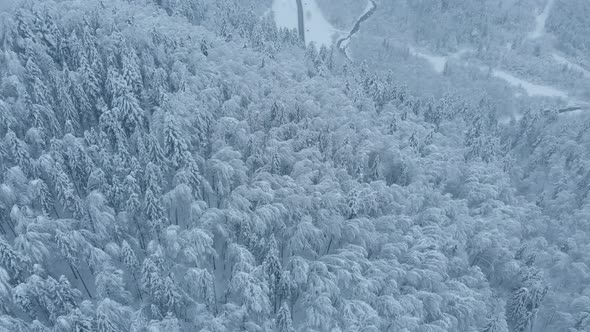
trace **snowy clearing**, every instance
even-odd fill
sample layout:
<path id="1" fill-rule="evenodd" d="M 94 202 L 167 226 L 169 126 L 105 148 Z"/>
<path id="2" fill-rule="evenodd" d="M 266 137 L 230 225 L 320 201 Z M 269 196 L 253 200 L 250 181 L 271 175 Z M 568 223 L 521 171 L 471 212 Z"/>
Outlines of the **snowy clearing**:
<path id="1" fill-rule="evenodd" d="M 305 26 L 305 39 L 307 43 L 314 42 L 318 47 L 322 45 L 330 46 L 333 42 L 333 38 L 335 34 L 340 32 L 339 30 L 334 28 L 324 17 L 316 1 L 314 0 L 302 0 L 303 6 Z M 290 15 L 297 15 L 296 11 Z"/>
<path id="2" fill-rule="evenodd" d="M 275 22 L 279 28 L 298 29 L 298 25 L 297 6 L 295 0 L 273 0 L 272 11 L 274 12 Z"/>
<path id="3" fill-rule="evenodd" d="M 542 37 L 545 33 L 545 25 L 551 9 L 555 1 L 556 0 L 549 0 L 543 11 L 535 17 L 535 29 L 529 34 L 529 38 L 532 39 L 536 39 Z"/>

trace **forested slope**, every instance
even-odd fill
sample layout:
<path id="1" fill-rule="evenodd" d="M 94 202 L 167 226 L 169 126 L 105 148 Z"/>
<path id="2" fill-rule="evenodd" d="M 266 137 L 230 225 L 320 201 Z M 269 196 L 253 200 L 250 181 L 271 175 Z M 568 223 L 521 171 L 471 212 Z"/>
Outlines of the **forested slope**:
<path id="1" fill-rule="evenodd" d="M 460 96 L 449 94 L 439 100 L 413 97 L 394 83 L 395 73 L 372 73 L 369 68 L 348 64 L 332 49 L 301 46 L 294 31 L 277 31 L 271 16 L 260 20 L 252 8 L 240 1 L 32 1 L 13 12 L 1 14 L 0 97 L 0 331 L 524 331 L 530 330 L 581 331 L 588 327 L 581 309 L 588 310 L 588 297 L 566 303 L 542 270 L 556 254 L 541 225 L 548 220 L 542 207 L 519 197 L 512 176 L 521 161 L 503 157 L 512 150 L 515 157 L 519 130 L 499 127 L 490 101 L 469 104 Z M 539 309 L 558 317 L 551 321 L 537 319 Z"/>

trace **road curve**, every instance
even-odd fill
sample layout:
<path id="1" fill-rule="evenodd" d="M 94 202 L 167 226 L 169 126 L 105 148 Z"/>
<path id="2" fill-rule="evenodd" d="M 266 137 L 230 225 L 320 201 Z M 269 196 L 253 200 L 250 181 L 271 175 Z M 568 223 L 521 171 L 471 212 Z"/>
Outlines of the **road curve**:
<path id="1" fill-rule="evenodd" d="M 362 22 L 366 21 L 368 19 L 373 15 L 377 8 L 377 3 L 373 0 L 369 0 L 371 4 L 371 8 L 362 15 L 356 22 L 349 34 L 345 37 L 338 40 L 336 44 L 337 48 L 341 50 L 345 55 L 348 59 L 348 56 L 346 52 L 346 44 L 343 48 L 342 43 L 349 39 L 356 33 L 360 30 L 360 26 Z"/>

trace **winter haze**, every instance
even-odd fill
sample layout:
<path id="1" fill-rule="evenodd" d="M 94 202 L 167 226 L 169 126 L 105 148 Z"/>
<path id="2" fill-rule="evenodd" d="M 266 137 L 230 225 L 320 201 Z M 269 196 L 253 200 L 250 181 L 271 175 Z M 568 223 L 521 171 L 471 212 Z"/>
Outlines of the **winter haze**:
<path id="1" fill-rule="evenodd" d="M 126 0 L 0 0 L 0 332 L 445 332 L 590 332 L 590 19 L 589 0 Z"/>

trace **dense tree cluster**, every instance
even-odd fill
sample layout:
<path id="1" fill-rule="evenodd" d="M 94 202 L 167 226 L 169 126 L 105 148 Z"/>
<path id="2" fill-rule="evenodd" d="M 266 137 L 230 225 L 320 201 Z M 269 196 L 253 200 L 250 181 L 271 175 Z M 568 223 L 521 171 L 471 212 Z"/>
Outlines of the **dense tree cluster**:
<path id="1" fill-rule="evenodd" d="M 271 17 L 260 18 L 240 1 L 98 1 L 91 5 L 68 0 L 55 3 L 34 1 L 1 18 L 0 93 L 0 331 L 26 331 L 529 331 L 534 328 L 569 331 L 588 329 L 588 297 L 582 294 L 573 303 L 558 296 L 556 273 L 567 267 L 573 282 L 560 287 L 582 288 L 588 277 L 583 242 L 569 239 L 558 249 L 550 236 L 557 226 L 544 211 L 543 202 L 536 205 L 517 195 L 513 178 L 525 166 L 515 160 L 524 141 L 537 145 L 545 118 L 528 115 L 515 127 L 500 127 L 486 99 L 475 105 L 452 93 L 438 99 L 415 97 L 393 82 L 395 73 L 375 74 L 365 66 L 350 65 L 332 48 L 301 45 L 295 31 L 277 30 Z M 580 147 L 573 143 L 565 164 L 581 170 Z"/>
<path id="2" fill-rule="evenodd" d="M 590 13 L 590 4 L 582 0 L 564 1 L 560 0 L 555 2 L 553 13 L 549 17 L 547 23 L 548 30 L 555 34 L 558 38 L 561 47 L 569 53 L 578 56 L 584 56 L 590 49 L 590 41 L 584 37 L 590 33 L 590 23 L 587 18 Z"/>

